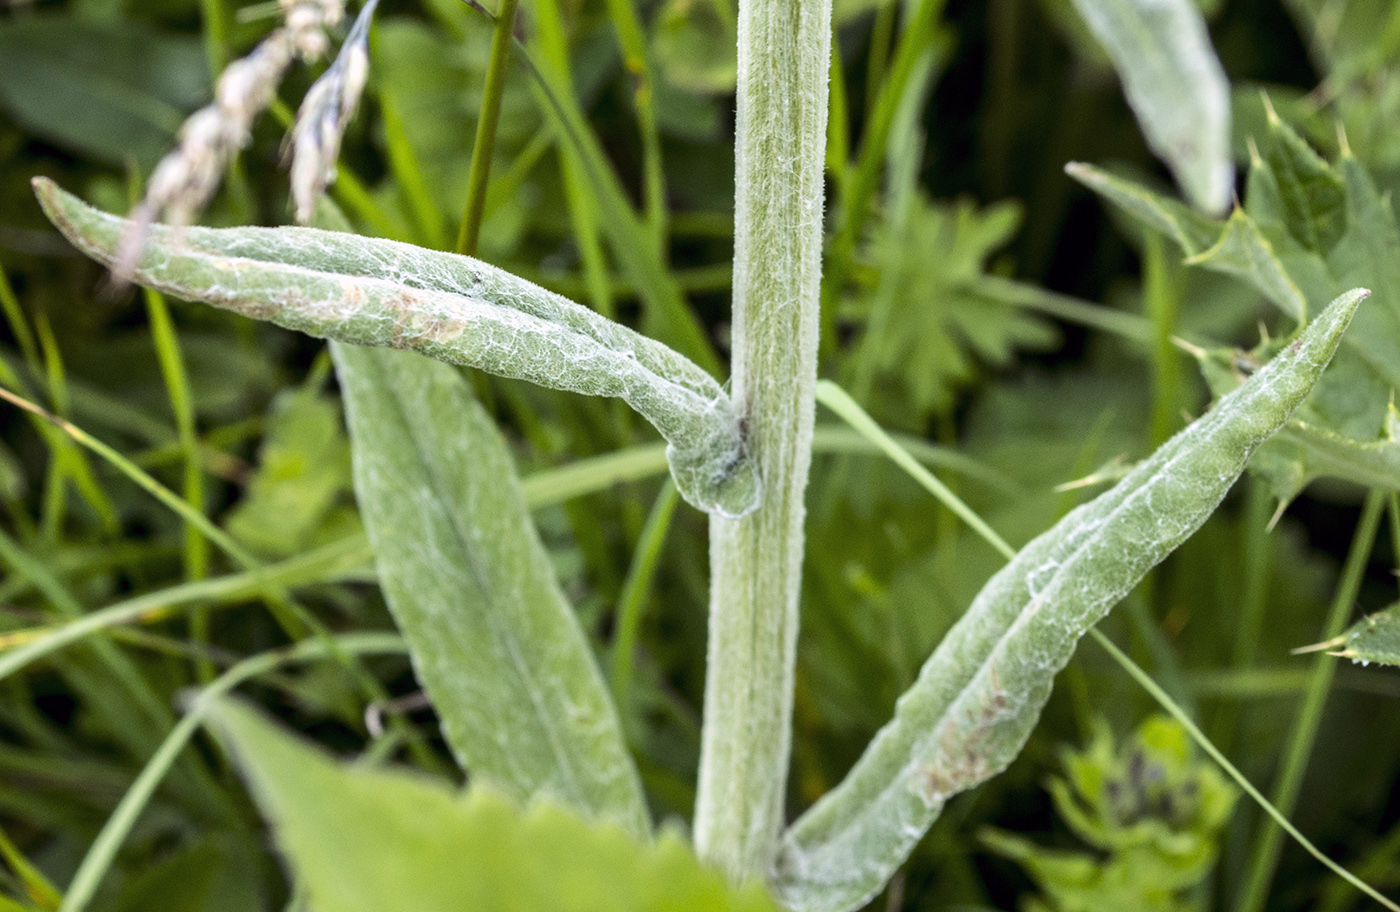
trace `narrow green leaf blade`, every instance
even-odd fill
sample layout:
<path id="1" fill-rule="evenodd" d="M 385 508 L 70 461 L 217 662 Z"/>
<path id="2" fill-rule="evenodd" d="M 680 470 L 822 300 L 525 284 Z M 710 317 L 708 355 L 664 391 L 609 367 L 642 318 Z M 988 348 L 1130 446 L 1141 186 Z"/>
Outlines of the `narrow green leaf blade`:
<path id="1" fill-rule="evenodd" d="M 624 743 L 614 706 L 574 613 L 560 589 L 532 522 L 508 451 L 488 415 L 472 397 L 458 370 L 410 354 L 334 344 L 332 350 L 345 399 L 353 446 L 355 487 L 386 597 L 412 653 L 416 672 L 439 714 L 446 739 L 467 772 L 490 780 L 522 800 L 546 794 L 593 817 L 613 819 L 637 837 L 650 830 L 636 772 Z"/>
<path id="2" fill-rule="evenodd" d="M 665 346 L 544 289 L 478 260 L 393 242 L 307 228 L 172 229 L 155 225 L 133 272 L 135 281 L 189 300 L 197 300 L 318 337 L 365 345 L 413 350 L 437 359 L 572 392 L 622 398 L 650 421 L 668 441 L 668 459 L 680 493 L 700 509 L 736 518 L 753 511 L 761 497 L 761 482 L 748 456 L 734 408 L 718 382 L 694 363 Z M 81 251 L 110 266 L 117 259 L 129 222 L 88 206 L 43 177 L 34 179 L 35 190 L 50 219 Z"/>
<path id="3" fill-rule="evenodd" d="M 1230 203 L 1234 176 L 1230 145 L 1231 131 L 1230 85 L 1212 46 L 1203 16 L 1193 0 L 1074 0 L 1074 6 L 1107 52 L 1123 82 L 1124 92 L 1150 146 L 1169 165 L 1179 184 L 1197 208 L 1211 213 L 1222 213 Z"/>
<path id="4" fill-rule="evenodd" d="M 894 719 L 881 730 L 847 778 L 806 813 L 785 834 L 775 876 L 780 899 L 795 912 L 832 912 L 855 909 L 876 893 L 904 860 L 950 797 L 996 775 L 1018 754 L 1035 725 L 1057 672 L 1069 661 L 1078 640 L 1153 567 L 1203 523 L 1247 464 L 1253 451 L 1277 430 L 1308 393 L 1330 359 L 1365 292 L 1359 289 L 1341 296 L 1293 344 L 1203 417 L 1163 446 L 1110 491 L 1074 511 L 1027 546 L 991 580 L 925 664 L 915 685 L 899 700 Z"/>
<path id="5" fill-rule="evenodd" d="M 719 874 L 703 867 L 685 845 L 669 834 L 653 844 L 639 843 L 614 826 L 590 824 L 556 806 L 539 802 L 523 812 L 505 796 L 477 785 L 458 795 L 439 782 L 403 771 L 342 764 L 238 702 L 225 698 L 211 713 L 212 728 L 235 757 L 288 862 L 317 912 L 511 912 L 548 909 L 554 912 L 775 912 L 773 904 L 755 885 L 738 891 L 726 885 Z"/>

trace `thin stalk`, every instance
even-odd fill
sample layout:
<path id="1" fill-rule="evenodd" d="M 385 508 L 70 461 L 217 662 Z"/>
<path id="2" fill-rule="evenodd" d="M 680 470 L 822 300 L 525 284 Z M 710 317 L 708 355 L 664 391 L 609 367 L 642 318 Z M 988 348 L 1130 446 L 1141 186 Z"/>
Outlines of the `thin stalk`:
<path id="1" fill-rule="evenodd" d="M 1315 659 L 1309 686 L 1295 721 L 1285 752 L 1285 758 L 1271 797 L 1273 804 L 1285 818 L 1294 812 L 1336 667 L 1336 660 L 1321 654 Z M 1359 590 L 1375 542 L 1387 496 L 1384 490 L 1373 490 L 1367 497 L 1345 564 L 1342 577 L 1319 641 L 1335 638 L 1344 628 Z M 1256 840 L 1246 883 L 1235 906 L 1236 912 L 1258 912 L 1263 908 L 1277 868 L 1283 833 L 1277 826 L 1266 826 Z"/>
<path id="2" fill-rule="evenodd" d="M 481 110 L 477 128 L 468 178 L 468 195 L 456 250 L 459 254 L 474 255 L 477 249 L 481 222 L 484 212 L 491 164 L 513 34 L 515 17 L 518 0 L 501 0 L 495 22 Z"/>
<path id="3" fill-rule="evenodd" d="M 820 307 L 821 252 L 831 19 L 831 0 L 741 0 L 738 17 L 735 244 L 732 394 L 765 488 L 762 506 L 741 521 L 710 516 L 712 580 L 707 671 L 694 839 L 699 854 L 736 882 L 766 874 L 782 823 L 790 751 L 806 488 L 811 459 Z"/>
<path id="4" fill-rule="evenodd" d="M 611 653 L 611 683 L 615 702 L 626 726 L 632 717 L 631 683 L 634 676 L 636 646 L 639 638 L 643 609 L 679 499 L 675 485 L 669 480 L 664 484 L 639 537 L 634 557 L 618 600 L 614 637 Z"/>
<path id="5" fill-rule="evenodd" d="M 644 210 L 662 258 L 666 256 L 668 207 L 659 133 L 655 112 L 654 78 L 647 54 L 647 42 L 633 0 L 608 0 L 607 6 L 623 52 L 625 65 L 633 82 L 633 99 L 642 141 Z"/>
<path id="6" fill-rule="evenodd" d="M 566 143 L 560 143 L 558 148 L 561 176 L 568 202 L 573 235 L 582 260 L 589 301 L 598 312 L 610 318 L 616 317 L 616 309 L 612 294 L 599 231 L 599 224 L 602 217 L 596 196 L 590 190 L 582 161 L 577 151 Z M 569 92 L 573 92 L 573 77 L 567 38 L 560 9 L 556 0 L 537 0 L 534 11 L 538 34 L 537 39 L 542 65 L 548 68 L 558 84 Z"/>
<path id="7" fill-rule="evenodd" d="M 1154 329 L 1152 344 L 1153 382 L 1153 404 L 1151 424 L 1151 443 L 1154 448 L 1168 440 L 1180 422 L 1178 403 L 1180 354 L 1172 340 L 1180 312 L 1182 293 L 1179 274 L 1173 268 L 1174 263 L 1165 253 L 1162 240 L 1154 231 L 1146 234 L 1144 294 L 1148 313 Z"/>
<path id="8" fill-rule="evenodd" d="M 145 288 L 144 293 L 153 342 L 176 422 L 179 443 L 184 460 L 182 490 L 185 501 L 194 509 L 203 512 L 205 500 L 203 474 L 192 394 L 184 359 L 167 303 L 160 292 Z M 194 525 L 186 524 L 183 547 L 183 563 L 187 581 L 201 580 L 208 575 L 210 559 L 208 541 Z M 208 645 L 210 616 L 207 606 L 198 606 L 191 615 L 190 626 L 191 638 L 198 643 Z M 212 680 L 215 670 L 208 660 L 200 660 L 195 668 L 201 684 Z"/>

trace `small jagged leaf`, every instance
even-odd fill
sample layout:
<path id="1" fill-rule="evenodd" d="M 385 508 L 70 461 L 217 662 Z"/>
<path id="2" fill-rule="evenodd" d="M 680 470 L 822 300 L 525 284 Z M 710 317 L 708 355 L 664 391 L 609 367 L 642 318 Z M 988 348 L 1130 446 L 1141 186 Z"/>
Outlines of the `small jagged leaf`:
<path id="1" fill-rule="evenodd" d="M 1248 382 L 1167 443 L 1108 492 L 1078 508 L 1024 548 L 990 580 L 923 667 L 917 681 L 900 700 L 893 720 L 882 729 L 845 779 L 804 814 L 783 836 L 774 880 L 780 900 L 795 912 L 844 912 L 858 908 L 883 887 L 953 795 L 979 784 L 1004 769 L 1024 746 L 1049 695 L 1055 674 L 1070 660 L 1079 638 L 1212 514 L 1259 445 L 1279 429 L 1321 376 L 1365 292 L 1357 289 L 1340 297 L 1293 342 Z"/>
<path id="2" fill-rule="evenodd" d="M 667 454 L 679 492 L 694 506 L 732 518 L 748 514 L 761 499 L 761 483 L 747 451 L 733 405 L 715 378 L 675 351 L 553 293 L 478 260 L 395 242 L 306 228 L 173 229 L 154 225 L 131 278 L 142 284 L 313 335 L 361 345 L 408 349 L 441 360 L 576 393 L 623 398 L 654 425 L 668 441 Z M 36 193 L 49 218 L 81 251 L 110 266 L 114 263 L 131 223 L 88 206 L 44 177 L 34 179 Z"/>
<path id="3" fill-rule="evenodd" d="M 979 363 L 1004 365 L 1018 348 L 1044 349 L 1056 343 L 1057 334 L 1049 322 L 983 292 L 978 286 L 988 271 L 988 261 L 1013 238 L 1022 221 L 1021 207 L 1008 201 L 980 209 L 968 200 L 938 204 L 917 193 L 896 221 L 886 211 L 873 228 L 861 256 L 878 270 L 875 283 L 861 286 L 844 304 L 843 315 L 860 330 L 859 342 L 845 365 L 846 383 L 858 399 L 869 403 L 881 423 L 922 432 L 930 415 L 948 408 L 955 390 L 973 377 Z"/>
<path id="4" fill-rule="evenodd" d="M 1355 663 L 1366 665 L 1373 663 L 1394 666 L 1400 665 L 1400 603 L 1395 603 L 1383 610 L 1364 618 L 1335 639 L 1293 651 L 1299 653 L 1325 650 L 1331 655 L 1350 659 Z"/>
<path id="5" fill-rule="evenodd" d="M 443 782 L 405 771 L 343 764 L 239 702 L 225 698 L 211 711 L 210 725 L 237 762 L 296 879 L 317 912 L 510 912 L 547 909 L 553 912 L 777 912 L 759 887 L 730 888 L 719 874 L 701 865 L 689 848 L 671 833 L 652 843 L 638 842 L 614 826 L 591 824 L 555 805 L 539 801 L 523 811 L 503 795 L 476 784 L 457 794 Z"/>

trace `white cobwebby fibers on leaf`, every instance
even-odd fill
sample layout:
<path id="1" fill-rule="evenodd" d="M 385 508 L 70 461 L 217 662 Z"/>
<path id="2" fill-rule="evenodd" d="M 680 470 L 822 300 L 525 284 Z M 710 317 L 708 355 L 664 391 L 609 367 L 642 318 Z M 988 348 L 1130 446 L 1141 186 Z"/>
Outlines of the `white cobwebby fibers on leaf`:
<path id="1" fill-rule="evenodd" d="M 157 225 L 131 275 L 139 283 L 314 335 L 362 345 L 393 347 L 562 390 L 623 398 L 654 425 L 668 441 L 667 455 L 679 490 L 695 507 L 736 518 L 756 508 L 761 496 L 759 478 L 747 453 L 730 400 L 714 378 L 673 350 L 553 293 L 478 260 L 393 242 L 307 228 L 184 229 L 177 237 L 171 229 Z M 95 210 L 41 178 L 35 185 L 48 214 L 73 243 L 98 260 L 111 264 L 127 224 L 123 219 Z"/>
<path id="2" fill-rule="evenodd" d="M 802 816 L 785 835 L 776 875 L 779 896 L 793 912 L 843 912 L 858 908 L 883 887 L 951 797 L 1000 772 L 1019 753 L 1039 717 L 1056 674 L 1069 660 L 1079 639 L 1151 569 L 1205 521 L 1246 466 L 1254 450 L 1281 426 L 1322 374 L 1365 291 L 1342 295 L 1298 340 L 1203 417 L 1168 442 L 1109 491 L 1077 509 L 1024 548 L 991 579 L 923 667 L 916 683 L 899 699 L 894 719 L 881 730 L 846 779 Z"/>

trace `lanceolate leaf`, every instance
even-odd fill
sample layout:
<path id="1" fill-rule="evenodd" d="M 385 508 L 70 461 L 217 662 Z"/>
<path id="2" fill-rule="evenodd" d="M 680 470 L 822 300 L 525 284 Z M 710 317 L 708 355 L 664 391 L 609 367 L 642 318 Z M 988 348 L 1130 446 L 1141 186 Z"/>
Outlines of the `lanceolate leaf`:
<path id="1" fill-rule="evenodd" d="M 835 912 L 857 908 L 882 887 L 929 827 L 948 799 L 1003 770 L 1023 747 L 1049 694 L 1055 674 L 1069 661 L 1078 640 L 1153 567 L 1203 523 L 1247 464 L 1253 451 L 1280 427 L 1322 374 L 1365 291 L 1357 290 L 1340 297 L 1293 344 L 1207 414 L 1163 446 L 1110 491 L 1074 511 L 1026 547 L 991 580 L 925 664 L 915 685 L 900 699 L 894 718 L 876 737 L 846 779 L 802 816 L 784 836 L 775 879 L 782 902 L 797 912 Z"/>
<path id="2" fill-rule="evenodd" d="M 1202 14 L 1193 0 L 1074 0 L 1075 7 L 1108 53 L 1123 82 L 1124 92 L 1151 147 L 1167 162 L 1185 192 L 1198 208 L 1217 213 L 1227 209 L 1233 188 L 1229 83 L 1211 44 Z"/>
<path id="3" fill-rule="evenodd" d="M 756 887 L 734 890 L 715 872 L 701 865 L 690 850 L 671 834 L 650 845 L 638 842 L 614 826 L 593 824 L 543 801 L 522 812 L 515 802 L 477 783 L 456 795 L 445 784 L 403 771 L 343 765 L 297 737 L 281 731 L 253 709 L 227 699 L 212 712 L 212 727 L 237 760 L 298 882 L 316 912 L 516 912 L 524 909 L 557 912 L 775 912 L 771 901 Z"/>
<path id="4" fill-rule="evenodd" d="M 509 454 L 495 427 L 454 368 L 406 353 L 333 344 L 332 351 L 345 398 L 353 445 L 355 486 L 385 595 L 410 648 L 418 677 L 439 713 L 445 737 L 465 769 L 523 800 L 546 794 L 593 817 L 613 819 L 636 837 L 649 830 L 636 772 L 624 745 L 614 706 L 574 614 L 561 591 L 532 524 Z"/>
<path id="5" fill-rule="evenodd" d="M 668 456 L 679 491 L 698 508 L 736 518 L 752 511 L 762 495 L 758 476 L 747 455 L 733 406 L 715 379 L 673 350 L 515 276 L 474 259 L 356 235 L 300 228 L 172 229 L 156 225 L 133 274 L 136 281 L 186 299 L 197 300 L 320 337 L 365 345 L 408 349 L 442 360 L 559 389 L 624 399 L 652 422 L 668 441 Z M 113 264 L 129 222 L 89 207 L 45 178 L 35 178 L 35 189 L 48 215 L 75 245 L 102 263 Z"/>

